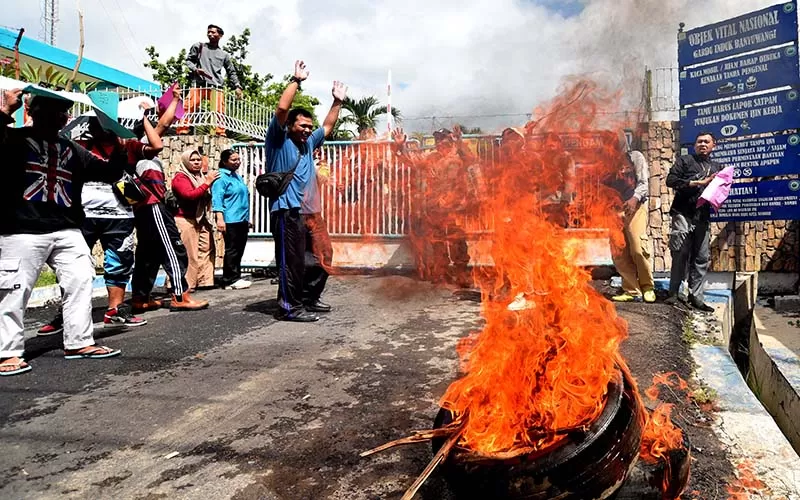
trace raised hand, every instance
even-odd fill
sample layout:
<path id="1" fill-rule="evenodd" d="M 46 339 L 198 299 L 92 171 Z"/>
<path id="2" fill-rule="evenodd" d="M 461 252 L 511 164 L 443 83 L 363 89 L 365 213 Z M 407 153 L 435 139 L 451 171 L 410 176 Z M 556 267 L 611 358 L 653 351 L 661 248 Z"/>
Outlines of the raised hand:
<path id="1" fill-rule="evenodd" d="M 22 105 L 22 89 L 12 89 L 3 91 L 2 107 L 0 105 L 0 111 L 10 115 L 17 111 Z"/>
<path id="2" fill-rule="evenodd" d="M 460 126 L 460 125 L 457 124 L 453 126 L 452 134 L 451 135 L 454 142 L 458 142 L 462 140 L 463 132 Z"/>
<path id="3" fill-rule="evenodd" d="M 407 139 L 407 137 L 402 128 L 395 128 L 391 133 L 392 138 L 394 142 L 395 142 L 397 146 L 403 146 Z"/>
<path id="4" fill-rule="evenodd" d="M 297 80 L 303 81 L 307 79 L 309 75 L 309 72 L 303 60 L 297 60 L 295 64 L 294 74 L 294 78 L 299 79 Z"/>
<path id="5" fill-rule="evenodd" d="M 179 85 L 176 84 L 173 88 L 172 90 L 173 100 L 178 100 L 182 98 L 182 91 Z"/>
<path id="6" fill-rule="evenodd" d="M 333 82 L 332 94 L 335 100 L 339 101 L 343 101 L 346 99 L 346 95 L 348 88 L 344 83 L 337 81 Z"/>

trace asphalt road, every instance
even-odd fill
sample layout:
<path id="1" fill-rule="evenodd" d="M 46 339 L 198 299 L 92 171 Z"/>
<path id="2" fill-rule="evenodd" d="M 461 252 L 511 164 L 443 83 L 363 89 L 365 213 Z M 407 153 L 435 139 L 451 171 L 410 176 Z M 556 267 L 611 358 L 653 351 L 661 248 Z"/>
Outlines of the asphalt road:
<path id="1" fill-rule="evenodd" d="M 436 400 L 456 373 L 455 341 L 477 325 L 479 305 L 405 277 L 351 277 L 332 278 L 326 298 L 336 309 L 316 324 L 276 322 L 270 315 L 275 306 L 275 286 L 260 280 L 250 290 L 204 292 L 212 306 L 206 311 L 175 313 L 163 310 L 146 314 L 148 325 L 121 331 L 98 329 L 102 342 L 123 350 L 122 357 L 104 360 L 63 360 L 59 337 L 32 337 L 27 342 L 31 373 L 1 379 L 0 426 L 0 498 L 230 498 L 299 499 L 322 498 L 361 499 L 399 496 L 430 459 L 430 449 L 422 445 L 362 460 L 357 453 L 407 434 L 410 429 L 430 428 Z M 446 498 L 441 481 L 433 480 L 423 492 L 429 498 Z M 27 316 L 32 333 L 53 310 L 37 310 Z"/>
<path id="2" fill-rule="evenodd" d="M 34 337 L 35 330 L 53 314 L 53 308 L 28 311 L 27 357 L 34 370 L 21 376 L 0 378 L 0 498 L 230 499 L 398 499 L 432 458 L 430 448 L 424 443 L 361 459 L 358 453 L 432 425 L 437 400 L 457 374 L 456 341 L 480 326 L 479 304 L 406 277 L 337 276 L 330 280 L 326 298 L 336 309 L 316 324 L 275 322 L 275 286 L 262 279 L 250 289 L 237 291 L 213 290 L 199 295 L 212 303 L 206 311 L 171 313 L 166 309 L 146 314 L 148 325 L 124 330 L 97 329 L 102 342 L 123 350 L 121 358 L 64 361 L 59 337 Z M 635 376 L 647 385 L 654 372 L 676 370 L 688 377 L 690 356 L 681 341 L 681 317 L 665 305 L 633 305 L 619 308 L 631 325 L 631 336 L 623 349 Z M 692 481 L 718 479 L 731 468 L 712 430 L 697 428 L 705 454 L 696 465 Z M 441 476 L 433 474 L 417 498 L 447 500 L 451 497 Z M 692 488 L 718 488 L 708 481 Z"/>

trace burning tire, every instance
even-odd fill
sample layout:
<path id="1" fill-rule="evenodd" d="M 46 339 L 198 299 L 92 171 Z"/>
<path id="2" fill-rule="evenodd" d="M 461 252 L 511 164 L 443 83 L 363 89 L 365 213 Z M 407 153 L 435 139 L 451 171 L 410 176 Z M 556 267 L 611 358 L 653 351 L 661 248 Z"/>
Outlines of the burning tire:
<path id="1" fill-rule="evenodd" d="M 456 446 L 443 464 L 443 472 L 452 490 L 460 498 L 557 499 L 604 499 L 612 497 L 622 485 L 636 461 L 639 453 L 645 419 L 641 412 L 645 411 L 637 402 L 633 386 L 620 374 L 609 386 L 604 410 L 586 432 L 574 433 L 550 447 L 537 452 L 510 457 L 487 455 Z M 451 412 L 441 409 L 434 422 L 434 429 L 444 426 L 452 421 Z M 444 440 L 433 440 L 434 453 L 443 445 Z"/>

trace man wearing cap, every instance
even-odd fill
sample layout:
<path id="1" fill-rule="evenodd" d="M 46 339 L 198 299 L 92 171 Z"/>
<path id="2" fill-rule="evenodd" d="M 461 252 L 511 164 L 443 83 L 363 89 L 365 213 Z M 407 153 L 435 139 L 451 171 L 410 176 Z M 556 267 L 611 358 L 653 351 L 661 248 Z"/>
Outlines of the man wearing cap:
<path id="1" fill-rule="evenodd" d="M 469 194 L 476 184 L 476 174 L 468 168 L 477 163 L 477 159 L 462 140 L 460 127 L 455 127 L 453 131 L 441 129 L 434 132 L 435 149 L 429 153 L 421 154 L 409 151 L 406 147 L 406 136 L 402 129 L 395 129 L 392 134 L 396 153 L 413 164 L 421 178 L 421 195 L 417 206 L 422 208 L 419 233 L 417 237 L 420 248 L 422 278 L 436 282 L 447 282 L 463 287 L 471 287 L 473 283 L 468 265 L 470 260 L 466 238 L 463 226 L 464 218 L 478 209 L 475 197 Z"/>
<path id="2" fill-rule="evenodd" d="M 213 101 L 215 112 L 220 115 L 224 115 L 226 110 L 224 89 L 225 85 L 224 70 L 227 78 L 235 89 L 237 98 L 242 98 L 243 93 L 238 76 L 230 55 L 219 46 L 219 41 L 225 32 L 218 26 L 210 23 L 207 28 L 207 34 L 208 42 L 199 42 L 192 45 L 186 59 L 186 64 L 190 72 L 190 83 L 191 87 L 186 104 L 186 113 L 195 113 L 203 100 Z M 188 134 L 189 126 L 184 125 L 177 128 L 177 134 Z M 215 130 L 217 135 L 225 135 L 225 128 L 218 124 Z"/>
<path id="3" fill-rule="evenodd" d="M 33 122 L 32 126 L 14 129 L 6 126 L 14 121 L 10 116 L 22 105 L 21 90 L 4 91 L 0 114 L 0 154 L 4 159 L 4 182 L 0 184 L 0 278 L 0 376 L 15 375 L 32 369 L 23 359 L 24 347 L 23 317 L 26 305 L 42 266 L 46 263 L 54 268 L 64 292 L 62 300 L 65 314 L 64 345 L 65 359 L 104 358 L 119 355 L 121 351 L 94 344 L 91 300 L 94 269 L 89 249 L 80 231 L 84 216 L 81 201 L 81 187 L 87 181 L 113 182 L 121 176 L 125 160 L 114 157 L 110 163 L 100 159 L 72 141 L 59 137 L 59 132 L 67 123 L 69 109 L 73 103 L 64 99 L 36 96 L 31 100 L 29 109 Z"/>

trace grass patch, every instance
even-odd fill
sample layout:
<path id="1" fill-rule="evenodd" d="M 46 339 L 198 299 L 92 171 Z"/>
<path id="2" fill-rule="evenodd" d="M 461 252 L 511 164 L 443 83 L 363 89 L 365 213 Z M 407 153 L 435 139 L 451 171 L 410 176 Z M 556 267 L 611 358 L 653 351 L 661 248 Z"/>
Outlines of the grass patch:
<path id="1" fill-rule="evenodd" d="M 49 286 L 57 283 L 56 276 L 52 270 L 48 269 L 44 269 L 40 274 L 34 286 L 34 288 Z"/>
<path id="2" fill-rule="evenodd" d="M 699 341 L 699 339 L 689 318 L 687 318 L 683 324 L 683 330 L 681 338 L 683 342 L 689 346 L 691 346 Z"/>
<path id="3" fill-rule="evenodd" d="M 715 403 L 718 399 L 718 393 L 712 388 L 702 385 L 692 391 L 690 395 L 698 404 L 702 405 Z"/>

